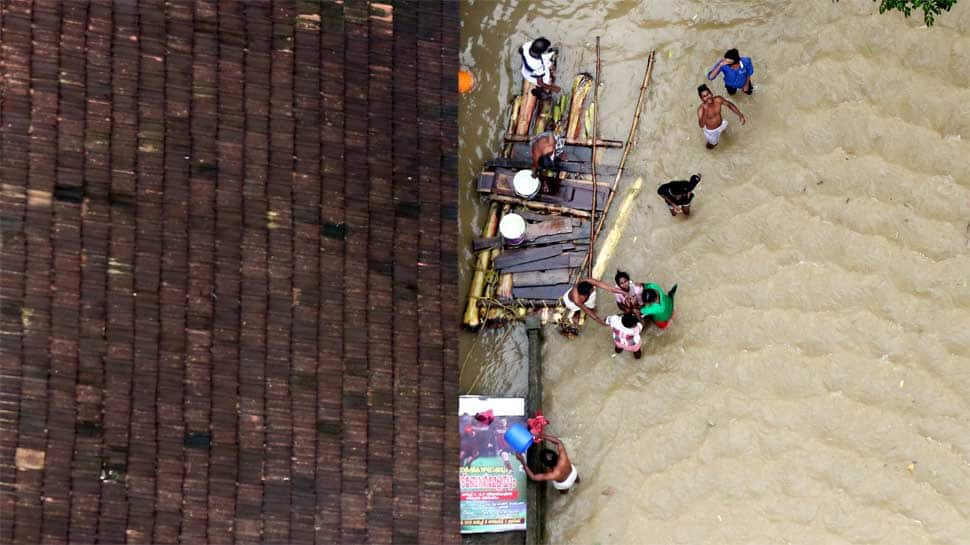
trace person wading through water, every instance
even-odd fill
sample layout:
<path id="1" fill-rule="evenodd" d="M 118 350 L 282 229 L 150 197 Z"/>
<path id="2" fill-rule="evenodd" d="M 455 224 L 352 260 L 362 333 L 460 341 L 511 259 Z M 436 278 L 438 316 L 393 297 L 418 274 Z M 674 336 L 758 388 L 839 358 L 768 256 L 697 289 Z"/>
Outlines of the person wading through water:
<path id="1" fill-rule="evenodd" d="M 679 180 L 671 181 L 662 185 L 658 188 L 657 192 L 665 201 L 672 216 L 677 216 L 678 212 L 686 216 L 690 216 L 690 206 L 694 195 L 693 190 L 701 180 L 701 174 L 696 174 L 691 176 L 690 181 Z"/>
<path id="2" fill-rule="evenodd" d="M 549 470 L 538 474 L 532 472 L 527 463 L 523 454 L 517 452 L 516 456 L 529 478 L 535 481 L 551 481 L 554 487 L 565 495 L 573 485 L 580 482 L 577 469 L 571 462 L 562 441 L 551 435 L 543 434 L 541 438 L 557 446 L 556 452 L 544 448 L 539 455 L 540 459 Z"/>
<path id="3" fill-rule="evenodd" d="M 605 320 L 599 317 L 594 310 L 596 302 L 595 288 L 600 288 L 611 292 L 618 295 L 627 295 L 620 288 L 612 286 L 593 278 L 583 278 L 576 285 L 571 287 L 562 297 L 563 304 L 568 309 L 567 320 L 575 323 L 578 319 L 578 312 L 582 311 L 588 315 L 594 320 L 603 325 L 607 325 Z"/>
<path id="4" fill-rule="evenodd" d="M 715 96 L 705 84 L 698 87 L 698 94 L 702 103 L 697 109 L 698 124 L 705 134 L 707 149 L 714 149 L 718 144 L 720 135 L 728 128 L 727 120 L 723 118 L 721 112 L 722 106 L 726 106 L 739 117 L 740 122 L 743 126 L 746 121 L 744 116 L 735 104 L 721 96 Z"/>

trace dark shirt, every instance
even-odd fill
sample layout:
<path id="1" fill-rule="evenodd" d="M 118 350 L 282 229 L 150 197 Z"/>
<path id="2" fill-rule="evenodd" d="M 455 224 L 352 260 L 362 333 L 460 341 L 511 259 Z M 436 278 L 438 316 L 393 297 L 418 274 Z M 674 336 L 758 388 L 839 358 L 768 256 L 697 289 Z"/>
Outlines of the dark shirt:
<path id="1" fill-rule="evenodd" d="M 692 192 L 696 185 L 696 182 L 681 180 L 668 182 L 662 185 L 658 188 L 657 192 L 660 196 L 670 200 L 675 204 L 683 206 L 691 203 L 693 196 Z"/>

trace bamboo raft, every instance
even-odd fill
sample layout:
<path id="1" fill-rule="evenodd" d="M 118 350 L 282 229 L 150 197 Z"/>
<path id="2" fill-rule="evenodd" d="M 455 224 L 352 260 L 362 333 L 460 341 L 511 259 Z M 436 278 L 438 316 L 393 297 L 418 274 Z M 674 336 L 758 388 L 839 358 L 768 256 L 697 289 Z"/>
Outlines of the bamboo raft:
<path id="1" fill-rule="evenodd" d="M 475 330 L 487 324 L 500 324 L 523 319 L 531 313 L 538 313 L 543 324 L 554 320 L 570 332 L 562 320 L 561 298 L 581 275 L 591 267 L 596 238 L 603 227 L 623 172 L 623 167 L 634 142 L 645 93 L 652 71 L 655 54 L 650 53 L 630 132 L 625 141 L 601 139 L 598 133 L 597 115 L 600 77 L 599 42 L 597 37 L 596 77 L 581 73 L 574 78 L 571 92 L 556 98 L 539 99 L 532 94 L 533 86 L 524 81 L 521 94 L 512 101 L 501 156 L 486 162 L 477 180 L 476 190 L 491 203 L 480 235 L 473 240 L 475 265 L 462 324 Z M 559 165 L 558 191 L 553 194 L 540 193 L 529 200 L 515 193 L 512 181 L 517 171 L 532 168 L 530 138 L 550 129 L 565 139 L 564 159 Z M 499 235 L 498 226 L 503 216 L 514 212 L 527 221 L 525 240 L 513 247 Z M 612 183 L 598 181 L 598 176 L 612 176 Z"/>

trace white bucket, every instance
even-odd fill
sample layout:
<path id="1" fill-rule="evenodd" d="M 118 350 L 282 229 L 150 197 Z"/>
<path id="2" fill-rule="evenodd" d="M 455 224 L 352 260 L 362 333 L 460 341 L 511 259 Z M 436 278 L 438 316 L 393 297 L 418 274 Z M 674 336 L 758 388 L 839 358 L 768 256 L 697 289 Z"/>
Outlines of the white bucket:
<path id="1" fill-rule="evenodd" d="M 540 180 L 533 175 L 531 170 L 521 170 L 514 176 L 512 184 L 516 194 L 525 199 L 532 199 L 538 194 L 541 184 Z"/>
<path id="2" fill-rule="evenodd" d="M 509 213 L 504 216 L 500 222 L 499 226 L 499 230 L 508 245 L 517 245 L 524 241 L 526 237 L 526 222 L 519 214 Z"/>

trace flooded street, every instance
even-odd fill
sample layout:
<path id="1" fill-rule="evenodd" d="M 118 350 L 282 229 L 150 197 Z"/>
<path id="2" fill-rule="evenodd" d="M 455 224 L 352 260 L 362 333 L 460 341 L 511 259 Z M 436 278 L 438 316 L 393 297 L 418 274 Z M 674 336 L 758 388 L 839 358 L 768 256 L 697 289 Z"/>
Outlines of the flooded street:
<path id="1" fill-rule="evenodd" d="M 589 321 L 581 338 L 569 342 L 547 328 L 544 352 L 545 411 L 579 469 L 583 481 L 568 496 L 550 495 L 548 543 L 938 543 L 970 543 L 970 1 L 964 0 L 927 30 L 918 11 L 908 20 L 896 12 L 880 15 L 873 1 L 753 2 L 744 1 L 544 3 L 482 0 L 462 3 L 462 62 L 478 77 L 478 88 L 461 100 L 460 131 L 463 241 L 481 227 L 484 210 L 471 188 L 482 161 L 497 155 L 509 98 L 520 88 L 516 47 L 541 34 L 561 48 L 559 75 L 565 87 L 578 70 L 593 71 L 595 35 L 602 39 L 601 136 L 625 139 L 650 50 L 657 50 L 657 63 L 619 198 L 638 175 L 645 182 L 605 275 L 608 282 L 619 266 L 637 281 L 679 286 L 675 321 L 667 331 L 647 330 L 642 360 L 614 354 L 607 329 Z M 524 332 L 499 330 L 462 337 L 462 390 L 478 393 L 524 391 Z M 745 127 L 725 108 L 729 128 L 716 151 L 707 151 L 696 119 L 697 85 L 707 82 L 716 94 L 725 94 L 722 80 L 706 82 L 705 72 L 731 46 L 754 59 L 756 93 L 731 97 L 748 119 Z M 655 192 L 659 183 L 703 173 L 690 219 L 672 218 Z M 462 301 L 467 287 L 470 252 L 464 243 Z M 601 292 L 599 310 L 613 313 L 612 298 Z"/>

